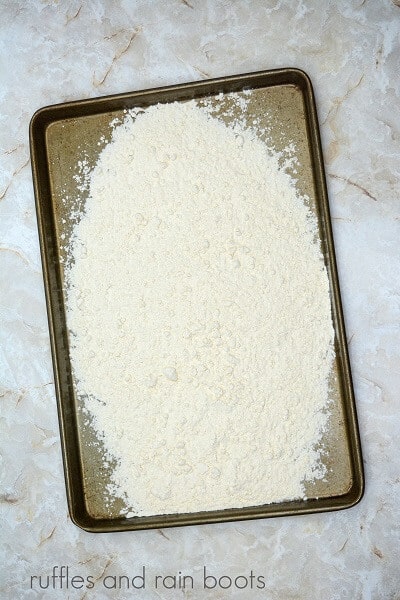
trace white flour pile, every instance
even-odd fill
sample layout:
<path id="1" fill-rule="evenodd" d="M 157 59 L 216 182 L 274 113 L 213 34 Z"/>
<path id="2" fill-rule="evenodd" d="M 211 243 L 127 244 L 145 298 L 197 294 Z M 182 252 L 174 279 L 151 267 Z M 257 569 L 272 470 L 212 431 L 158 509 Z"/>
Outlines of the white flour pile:
<path id="1" fill-rule="evenodd" d="M 116 462 L 111 492 L 125 500 L 128 516 L 197 511 L 262 504 L 304 497 L 304 482 L 324 476 L 317 447 L 327 422 L 328 380 L 333 358 L 333 340 L 328 281 L 318 245 L 314 242 L 316 223 L 295 188 L 295 183 L 278 165 L 278 155 L 247 130 L 230 128 L 194 103 L 159 105 L 127 117 L 124 123 L 115 128 L 112 141 L 104 148 L 93 171 L 88 175 L 89 193 L 85 214 L 76 226 L 70 251 L 74 259 L 67 269 L 67 319 L 71 333 L 72 361 L 79 392 L 87 397 L 86 406 L 107 452 L 106 459 Z"/>

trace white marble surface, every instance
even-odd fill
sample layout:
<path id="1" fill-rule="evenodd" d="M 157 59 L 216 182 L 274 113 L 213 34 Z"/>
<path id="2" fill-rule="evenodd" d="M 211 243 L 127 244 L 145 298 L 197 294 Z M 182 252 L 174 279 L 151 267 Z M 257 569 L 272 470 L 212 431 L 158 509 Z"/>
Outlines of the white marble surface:
<path id="1" fill-rule="evenodd" d="M 0 0 L 0 40 L 0 336 L 2 573 L 0 597 L 7 599 L 32 598 L 265 598 L 273 600 L 394 600 L 400 598 L 400 448 L 400 358 L 399 353 L 400 289 L 399 247 L 400 231 L 399 186 L 400 164 L 400 4 L 398 0 L 346 0 L 330 1 L 272 0 L 235 1 L 223 0 L 122 0 L 111 3 L 104 0 Z M 366 470 L 366 493 L 361 503 L 352 509 L 336 513 L 156 531 L 96 535 L 81 531 L 72 524 L 67 514 L 29 157 L 28 122 L 35 109 L 47 104 L 197 79 L 285 66 L 300 67 L 308 72 L 313 80 L 318 104 L 343 297 Z M 31 591 L 30 575 L 48 575 L 54 565 L 69 565 L 72 574 L 97 578 L 95 589 Z M 201 566 L 218 575 L 264 575 L 266 583 L 265 591 L 201 591 Z M 149 571 L 146 591 L 107 591 L 99 585 L 104 575 L 136 575 L 144 564 Z M 155 590 L 150 578 L 157 574 L 175 574 L 178 570 L 195 576 L 196 590 L 179 591 Z"/>

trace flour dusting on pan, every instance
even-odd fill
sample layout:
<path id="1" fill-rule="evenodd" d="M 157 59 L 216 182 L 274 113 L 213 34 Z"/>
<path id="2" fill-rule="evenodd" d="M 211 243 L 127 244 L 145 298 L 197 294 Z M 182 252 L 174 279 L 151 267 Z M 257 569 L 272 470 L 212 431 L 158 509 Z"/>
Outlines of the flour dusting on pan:
<path id="1" fill-rule="evenodd" d="M 256 124 L 234 116 L 240 108 L 244 115 L 249 92 L 239 96 L 227 126 L 206 102 L 161 104 L 129 112 L 123 122 L 115 125 L 111 141 L 105 145 L 93 170 L 84 172 L 88 193 L 84 212 L 74 227 L 66 270 L 67 292 L 67 322 L 70 333 L 71 357 L 78 393 L 86 398 L 85 405 L 106 453 L 105 459 L 114 465 L 110 493 L 125 500 L 127 516 L 190 512 L 258 505 L 305 497 L 304 483 L 323 477 L 326 470 L 321 461 L 321 440 L 328 423 L 329 381 L 334 355 L 329 283 L 317 237 L 317 223 L 286 167 L 294 164 L 294 149 L 289 147 L 286 158 L 258 138 Z"/>

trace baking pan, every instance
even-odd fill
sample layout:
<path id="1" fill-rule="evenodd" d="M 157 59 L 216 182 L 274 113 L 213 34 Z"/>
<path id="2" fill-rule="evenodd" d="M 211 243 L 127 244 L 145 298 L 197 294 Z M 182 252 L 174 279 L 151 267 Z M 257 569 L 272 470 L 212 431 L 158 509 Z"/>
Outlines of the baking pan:
<path id="1" fill-rule="evenodd" d="M 49 106 L 36 112 L 30 123 L 30 148 L 54 371 L 68 502 L 71 519 L 83 529 L 94 532 L 155 528 L 270 517 L 342 509 L 356 504 L 362 497 L 364 484 L 361 452 L 339 289 L 316 109 L 311 82 L 305 73 L 295 68 L 247 74 Z M 307 500 L 297 500 L 252 507 L 192 513 L 127 518 L 121 515 L 122 501 L 117 499 L 106 506 L 104 492 L 111 473 L 103 464 L 101 444 L 83 417 L 81 401 L 76 393 L 71 369 L 64 303 L 64 279 L 65 243 L 72 233 L 71 213 L 82 208 L 76 199 L 77 161 L 85 159 L 89 167 L 94 165 L 101 150 L 111 135 L 111 120 L 122 117 L 124 110 L 139 106 L 145 107 L 158 102 L 169 102 L 241 92 L 245 89 L 253 90 L 247 111 L 267 127 L 274 146 L 278 150 L 293 141 L 296 148 L 298 189 L 310 198 L 310 209 L 317 215 L 321 244 L 330 282 L 336 356 L 331 384 L 334 391 L 329 430 L 324 437 L 323 461 L 327 468 L 326 478 L 306 485 Z"/>

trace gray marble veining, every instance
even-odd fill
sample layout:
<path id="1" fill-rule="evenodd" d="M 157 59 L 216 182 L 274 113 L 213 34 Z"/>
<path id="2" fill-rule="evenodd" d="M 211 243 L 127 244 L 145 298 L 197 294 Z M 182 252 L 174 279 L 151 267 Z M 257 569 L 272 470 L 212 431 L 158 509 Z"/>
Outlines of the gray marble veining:
<path id="1" fill-rule="evenodd" d="M 0 5 L 0 318 L 1 478 L 2 558 L 1 597 L 8 599 L 41 598 L 229 598 L 285 600 L 394 600 L 400 597 L 400 446 L 400 354 L 399 349 L 400 291 L 399 243 L 400 235 L 399 187 L 400 171 L 400 8 L 398 0 L 340 0 L 333 2 L 276 0 L 233 2 L 221 0 L 121 0 L 111 3 L 101 0 L 1 0 Z M 72 525 L 67 513 L 29 157 L 28 126 L 31 115 L 38 107 L 58 102 L 204 78 L 285 66 L 302 67 L 312 78 L 317 98 L 336 246 L 366 470 L 366 495 L 360 504 L 347 511 L 289 518 L 156 531 L 98 535 L 85 533 Z M 262 575 L 265 579 L 265 590 L 201 590 L 204 564 L 212 575 Z M 50 575 L 55 566 L 69 566 L 71 575 L 93 576 L 94 588 L 41 590 L 36 579 L 31 590 L 31 575 Z M 148 578 L 145 590 L 108 590 L 100 585 L 106 575 L 137 575 L 145 564 Z M 179 570 L 194 577 L 195 589 L 180 590 L 154 589 L 154 575 L 176 574 Z"/>

